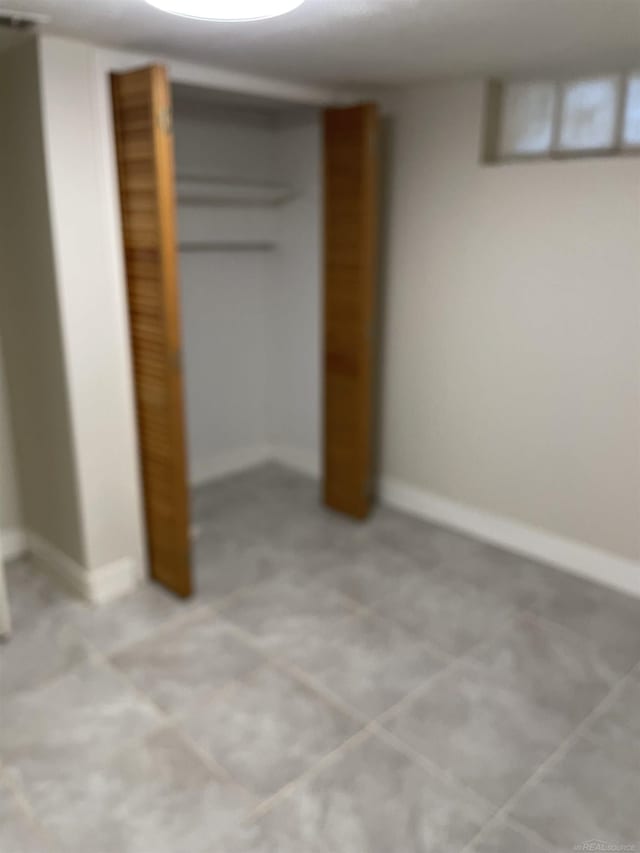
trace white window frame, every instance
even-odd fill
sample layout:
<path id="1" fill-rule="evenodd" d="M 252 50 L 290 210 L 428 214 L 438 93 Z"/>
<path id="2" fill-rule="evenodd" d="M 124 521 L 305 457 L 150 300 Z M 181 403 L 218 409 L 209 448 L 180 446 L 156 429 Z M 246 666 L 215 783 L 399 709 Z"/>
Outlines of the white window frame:
<path id="1" fill-rule="evenodd" d="M 609 72 L 598 74 L 589 74 L 568 78 L 533 78 L 526 80 L 502 81 L 489 83 L 495 97 L 488 98 L 487 133 L 485 147 L 487 163 L 502 164 L 620 156 L 637 156 L 640 152 L 640 143 L 626 143 L 624 139 L 624 126 L 630 78 L 640 74 L 639 68 L 620 72 Z M 559 143 L 566 88 L 572 84 L 613 77 L 616 78 L 616 112 L 613 145 L 609 147 L 577 148 L 560 148 Z M 501 154 L 499 138 L 501 134 L 506 85 L 511 82 L 552 84 L 555 91 L 550 148 L 543 152 L 526 152 L 506 154 Z"/>

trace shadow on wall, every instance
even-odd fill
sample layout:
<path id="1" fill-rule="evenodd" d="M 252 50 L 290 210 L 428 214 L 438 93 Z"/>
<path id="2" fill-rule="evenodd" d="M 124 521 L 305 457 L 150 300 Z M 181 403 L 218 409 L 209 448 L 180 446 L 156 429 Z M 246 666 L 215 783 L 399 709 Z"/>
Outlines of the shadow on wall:
<path id="1" fill-rule="evenodd" d="M 380 115 L 379 157 L 379 188 L 378 199 L 379 211 L 378 234 L 378 267 L 377 296 L 378 300 L 375 331 L 377 344 L 376 351 L 374 415 L 374 458 L 373 475 L 376 486 L 376 498 L 379 499 L 379 485 L 382 472 L 383 435 L 385 390 L 385 374 L 384 367 L 387 355 L 386 324 L 386 314 L 389 302 L 389 284 L 387 278 L 389 255 L 389 242 L 387 238 L 390 232 L 392 180 L 391 164 L 394 156 L 394 129 L 391 117 Z"/>

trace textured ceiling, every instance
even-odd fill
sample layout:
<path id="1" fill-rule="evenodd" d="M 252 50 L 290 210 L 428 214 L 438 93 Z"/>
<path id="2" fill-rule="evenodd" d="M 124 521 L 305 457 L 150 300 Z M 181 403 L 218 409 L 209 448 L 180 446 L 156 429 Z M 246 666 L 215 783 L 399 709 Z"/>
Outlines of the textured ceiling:
<path id="1" fill-rule="evenodd" d="M 391 84 L 431 77 L 490 74 L 523 75 L 548 71 L 591 71 L 640 65 L 640 0 L 307 0 L 298 10 L 276 19 L 242 24 L 217 24 L 179 18 L 162 13 L 140 0 L 0 0 L 0 7 L 50 14 L 51 22 L 43 29 L 105 44 L 279 77 L 337 84 Z"/>

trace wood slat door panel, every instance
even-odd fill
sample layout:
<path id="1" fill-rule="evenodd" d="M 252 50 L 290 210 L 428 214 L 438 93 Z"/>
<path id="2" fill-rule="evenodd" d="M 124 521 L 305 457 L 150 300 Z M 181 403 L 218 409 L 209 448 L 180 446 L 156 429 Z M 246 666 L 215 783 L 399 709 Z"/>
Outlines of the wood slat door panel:
<path id="1" fill-rule="evenodd" d="M 324 117 L 325 274 L 324 303 L 324 498 L 329 507 L 357 518 L 366 518 L 372 504 L 374 428 L 373 420 L 375 348 L 374 336 L 376 301 L 378 176 L 378 113 L 375 105 L 367 104 L 354 107 L 326 110 Z"/>
<path id="2" fill-rule="evenodd" d="M 184 431 L 184 410 L 181 365 L 181 348 L 175 216 L 175 185 L 170 117 L 170 90 L 165 69 L 160 66 L 153 66 L 112 76 L 112 91 L 132 347 L 147 537 L 152 576 L 180 596 L 191 594 L 188 491 Z"/>

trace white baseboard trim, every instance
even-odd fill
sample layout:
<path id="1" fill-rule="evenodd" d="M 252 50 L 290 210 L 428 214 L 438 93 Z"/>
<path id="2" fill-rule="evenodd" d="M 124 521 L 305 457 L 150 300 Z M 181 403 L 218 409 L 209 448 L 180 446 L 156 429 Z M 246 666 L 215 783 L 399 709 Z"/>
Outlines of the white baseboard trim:
<path id="1" fill-rule="evenodd" d="M 505 517 L 483 511 L 396 480 L 382 478 L 378 495 L 384 504 L 453 529 L 475 538 L 507 549 L 527 557 L 640 598 L 640 563 Z M 274 445 L 270 447 L 251 448 L 216 458 L 206 469 L 199 470 L 199 475 L 192 485 L 210 481 L 269 461 L 273 461 L 317 479 L 322 471 L 317 452 L 284 445 Z"/>
<path id="2" fill-rule="evenodd" d="M 383 480 L 380 491 L 382 501 L 392 507 L 454 529 L 476 538 L 499 546 L 634 596 L 640 597 L 640 563 L 557 535 L 507 518 L 482 511 L 395 480 Z"/>
<path id="3" fill-rule="evenodd" d="M 139 579 L 134 558 L 126 557 L 92 570 L 86 569 L 37 534 L 29 533 L 28 538 L 29 550 L 42 569 L 56 577 L 73 593 L 88 602 L 96 605 L 105 604 L 131 592 L 137 586 Z"/>
<path id="4" fill-rule="evenodd" d="M 288 446 L 272 446 L 270 452 L 270 456 L 272 460 L 292 469 L 316 479 L 320 478 L 321 465 L 317 454 L 312 451 Z"/>
<path id="5" fill-rule="evenodd" d="M 265 445 L 245 448 L 217 455 L 203 462 L 194 463 L 190 475 L 190 486 L 195 487 L 241 471 L 269 461 L 272 457 L 269 447 Z"/>
<path id="6" fill-rule="evenodd" d="M 6 561 L 16 559 L 24 555 L 28 550 L 27 534 L 21 529 L 13 528 L 15 529 L 5 529 L 0 532 L 0 557 Z"/>

